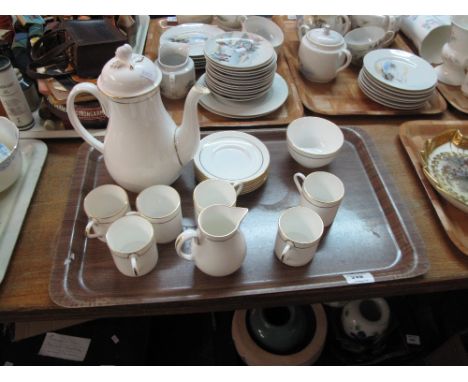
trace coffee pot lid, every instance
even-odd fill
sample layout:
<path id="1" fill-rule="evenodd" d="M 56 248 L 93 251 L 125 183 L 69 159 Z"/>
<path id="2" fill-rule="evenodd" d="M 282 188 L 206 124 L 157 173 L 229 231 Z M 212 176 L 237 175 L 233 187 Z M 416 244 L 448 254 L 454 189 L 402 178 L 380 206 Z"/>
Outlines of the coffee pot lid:
<path id="1" fill-rule="evenodd" d="M 343 36 L 339 33 L 335 31 L 330 29 L 329 26 L 324 26 L 326 27 L 312 29 L 307 32 L 306 36 L 308 40 L 318 46 L 325 48 L 337 48 L 343 45 L 344 41 Z"/>
<path id="2" fill-rule="evenodd" d="M 102 92 L 111 97 L 118 98 L 130 98 L 143 95 L 155 89 L 160 84 L 162 77 L 160 69 L 149 59 L 142 55 L 133 53 L 132 48 L 128 43 L 116 49 L 115 57 L 108 61 L 103 68 L 102 72 L 97 81 L 97 85 Z"/>

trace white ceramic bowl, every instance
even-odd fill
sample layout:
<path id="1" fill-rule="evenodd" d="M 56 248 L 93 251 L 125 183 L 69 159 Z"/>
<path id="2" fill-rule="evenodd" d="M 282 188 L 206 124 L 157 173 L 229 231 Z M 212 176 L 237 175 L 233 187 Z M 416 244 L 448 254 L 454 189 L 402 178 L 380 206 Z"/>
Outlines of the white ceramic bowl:
<path id="1" fill-rule="evenodd" d="M 290 154 L 293 159 L 304 167 L 309 168 L 319 168 L 327 165 L 335 159 L 336 155 L 331 155 L 326 157 L 318 158 L 307 156 L 300 152 L 296 150 L 296 148 L 288 143 L 288 150 Z"/>
<path id="2" fill-rule="evenodd" d="M 11 151 L 9 155 L 0 162 L 0 193 L 8 188 L 17 180 L 21 173 L 22 167 L 22 155 L 19 146 L 19 138 L 20 136 L 18 128 L 8 119 L 4 117 L 0 117 L 0 143 L 4 144 Z"/>
<path id="3" fill-rule="evenodd" d="M 335 159 L 344 142 L 344 137 L 340 128 L 335 124 L 325 119 L 317 117 L 303 117 L 297 119 L 290 124 L 287 129 L 287 137 L 288 149 L 292 157 L 302 165 L 309 168 L 315 168 L 323 166 L 329 163 Z"/>
<path id="4" fill-rule="evenodd" d="M 258 16 L 249 16 L 243 23 L 243 30 L 248 32 L 257 34 L 261 36 L 270 42 L 271 42 L 277 54 L 284 41 L 284 35 L 280 27 L 276 23 L 269 19 L 264 17 Z"/>

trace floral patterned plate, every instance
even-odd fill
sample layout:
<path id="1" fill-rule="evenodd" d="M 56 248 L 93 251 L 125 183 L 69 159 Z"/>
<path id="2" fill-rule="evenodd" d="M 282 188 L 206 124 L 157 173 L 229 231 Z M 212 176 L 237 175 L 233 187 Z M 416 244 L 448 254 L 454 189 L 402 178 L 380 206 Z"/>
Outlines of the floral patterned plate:
<path id="1" fill-rule="evenodd" d="M 167 42 L 175 42 L 190 44 L 189 56 L 203 56 L 205 43 L 214 36 L 225 32 L 217 26 L 199 23 L 188 23 L 186 24 L 181 24 L 170 28 L 161 35 L 160 40 L 160 44 Z"/>
<path id="2" fill-rule="evenodd" d="M 205 57 L 209 60 L 224 67 L 236 69 L 241 71 L 254 69 L 268 63 L 275 54 L 272 44 L 261 36 L 251 33 L 234 31 L 224 33 L 213 38 L 206 42 L 205 47 Z"/>
<path id="3" fill-rule="evenodd" d="M 412 53 L 400 50 L 392 49 L 380 49 L 369 52 L 364 58 L 364 67 L 371 76 L 379 82 L 392 88 L 403 90 L 409 92 L 417 92 L 427 90 L 434 87 L 437 83 L 437 75 L 434 69 L 428 62 Z"/>
<path id="4" fill-rule="evenodd" d="M 451 130 L 426 141 L 424 148 L 421 152 L 421 156 L 423 163 L 423 172 L 433 186 L 446 200 L 457 208 L 468 213 L 468 137 L 462 135 L 459 130 Z"/>

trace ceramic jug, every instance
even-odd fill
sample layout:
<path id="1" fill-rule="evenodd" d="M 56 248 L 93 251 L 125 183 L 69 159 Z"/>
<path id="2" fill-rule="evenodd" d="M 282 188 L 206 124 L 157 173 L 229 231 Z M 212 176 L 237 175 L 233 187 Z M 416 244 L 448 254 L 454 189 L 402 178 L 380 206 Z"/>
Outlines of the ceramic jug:
<path id="1" fill-rule="evenodd" d="M 164 107 L 160 95 L 161 71 L 152 61 L 141 55 L 133 53 L 130 45 L 126 44 L 117 49 L 116 56 L 106 63 L 97 81 L 97 86 L 91 83 L 80 83 L 73 88 L 67 100 L 67 112 L 71 123 L 80 136 L 103 155 L 105 164 L 110 175 L 122 187 L 133 192 L 139 192 L 148 187 L 157 184 L 171 184 L 177 179 L 184 165 L 192 159 L 198 147 L 200 136 L 197 108 L 199 99 L 209 92 L 208 88 L 194 84 L 187 97 L 184 108 L 182 124 L 177 127 Z M 80 93 L 90 93 L 99 101 L 104 112 L 109 118 L 106 135 L 103 142 L 92 136 L 82 125 L 77 117 L 74 105 L 75 99 Z"/>
<path id="2" fill-rule="evenodd" d="M 161 92 L 166 98 L 173 99 L 181 99 L 185 97 L 194 84 L 196 79 L 194 62 L 189 56 L 189 44 L 171 42 L 167 42 L 160 45 L 158 58 L 156 62 L 162 73 Z"/>
<path id="3" fill-rule="evenodd" d="M 303 36 L 300 44 L 299 51 L 300 70 L 307 79 L 313 82 L 328 82 L 334 79 L 339 72 L 347 67 L 351 63 L 352 55 L 346 47 L 346 43 L 343 37 L 337 32 L 325 27 L 310 30 L 307 34 Z"/>
<path id="4" fill-rule="evenodd" d="M 185 231 L 176 239 L 175 246 L 177 254 L 184 259 L 194 261 L 197 267 L 203 272 L 211 276 L 226 276 L 236 271 L 241 266 L 246 255 L 246 245 L 244 237 L 242 233 L 239 229 L 240 224 L 248 212 L 248 208 L 230 207 L 222 205 L 213 205 L 202 210 L 198 218 L 198 230 L 189 229 Z M 190 254 L 182 249 L 184 243 L 189 240 L 192 242 Z"/>

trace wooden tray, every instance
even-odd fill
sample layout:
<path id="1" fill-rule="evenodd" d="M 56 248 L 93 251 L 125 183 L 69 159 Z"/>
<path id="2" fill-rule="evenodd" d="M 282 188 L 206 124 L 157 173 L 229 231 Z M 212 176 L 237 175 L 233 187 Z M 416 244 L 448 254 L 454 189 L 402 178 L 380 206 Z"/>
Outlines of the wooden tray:
<path id="1" fill-rule="evenodd" d="M 426 178 L 422 170 L 420 156 L 420 152 L 426 140 L 451 129 L 459 129 L 466 135 L 468 135 L 468 122 L 458 121 L 412 121 L 401 124 L 399 135 L 404 147 L 429 198 L 447 234 L 453 243 L 466 255 L 468 255 L 468 215 L 454 207 L 439 195 Z"/>
<path id="2" fill-rule="evenodd" d="M 450 104 L 452 106 L 459 111 L 468 114 L 468 97 L 463 94 L 460 86 L 453 86 L 449 85 L 439 82 L 437 87 L 440 92 L 444 97 Z"/>
<path id="3" fill-rule="evenodd" d="M 284 265 L 276 258 L 273 251 L 279 215 L 285 209 L 298 204 L 299 196 L 292 179 L 296 171 L 310 172 L 293 161 L 286 150 L 285 129 L 265 130 L 257 129 L 249 131 L 265 143 L 271 155 L 269 179 L 258 191 L 238 197 L 238 205 L 248 207 L 250 211 L 241 226 L 247 242 L 247 256 L 240 270 L 229 276 L 216 278 L 205 275 L 190 262 L 176 256 L 173 243 L 159 246 L 159 261 L 154 271 L 141 278 L 129 278 L 119 273 L 105 244 L 97 240 L 86 240 L 84 232 L 87 219 L 83 209 L 83 200 L 86 194 L 98 185 L 112 182 L 105 168 L 102 156 L 85 144 L 79 150 L 68 203 L 55 251 L 49 289 L 50 296 L 56 304 L 67 307 L 86 307 L 141 304 L 157 304 L 160 310 L 183 309 L 210 309 L 214 303 L 230 304 L 241 300 L 243 305 L 260 303 L 267 298 L 277 298 L 299 293 L 311 293 L 314 289 L 344 286 L 348 283 L 343 275 L 358 272 L 371 272 L 376 282 L 413 277 L 425 273 L 429 266 L 423 247 L 410 216 L 406 216 L 404 211 L 396 211 L 395 192 L 379 166 L 374 149 L 360 129 L 344 128 L 345 144 L 337 159 L 325 169 L 338 175 L 344 182 L 347 192 L 333 225 L 324 235 L 313 262 L 303 267 L 295 268 Z M 174 185 L 181 195 L 185 227 L 194 227 L 192 194 L 195 184 L 193 167 L 188 165 Z M 130 199 L 133 204 L 136 195 L 131 194 Z"/>
<path id="4" fill-rule="evenodd" d="M 285 80 L 288 85 L 289 91 L 289 95 L 284 105 L 274 112 L 263 117 L 241 120 L 228 118 L 209 112 L 201 106 L 198 108 L 200 127 L 205 128 L 217 127 L 226 128 L 238 128 L 287 125 L 294 120 L 304 115 L 304 109 L 301 101 L 290 70 L 283 53 L 278 54 L 278 67 L 277 71 Z M 144 54 L 154 61 L 156 59 L 161 31 L 158 23 L 159 19 L 151 20 Z M 182 120 L 183 110 L 185 100 L 170 100 L 163 97 L 163 102 L 167 110 L 176 123 L 180 124 Z M 198 71 L 197 76 L 202 74 Z"/>
<path id="5" fill-rule="evenodd" d="M 416 111 L 401 111 L 386 107 L 371 100 L 360 90 L 357 80 L 359 69 L 351 66 L 340 72 L 334 81 L 324 84 L 313 83 L 304 78 L 299 70 L 299 61 L 298 56 L 299 42 L 296 30 L 296 20 L 289 20 L 284 16 L 277 16 L 275 20 L 285 33 L 284 51 L 301 100 L 304 106 L 313 112 L 332 116 L 345 115 L 403 115 L 420 114 L 429 115 L 441 113 L 446 110 L 447 104 L 442 96 L 436 90 L 433 97 L 424 108 Z M 412 51 L 399 34 L 390 48 Z"/>

